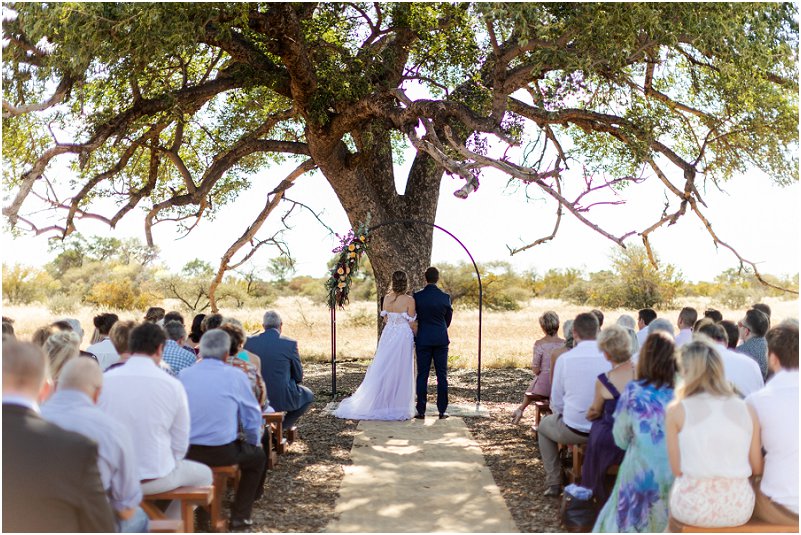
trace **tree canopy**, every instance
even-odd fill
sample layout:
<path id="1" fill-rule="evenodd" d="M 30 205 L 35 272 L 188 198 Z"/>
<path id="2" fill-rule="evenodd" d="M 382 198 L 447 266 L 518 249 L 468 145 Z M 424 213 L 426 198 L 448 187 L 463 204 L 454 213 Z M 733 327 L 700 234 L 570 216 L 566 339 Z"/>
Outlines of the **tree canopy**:
<path id="1" fill-rule="evenodd" d="M 222 258 L 215 280 L 246 262 L 262 244 L 278 242 L 257 236 L 264 222 L 279 206 L 304 207 L 302 200 L 289 200 L 285 193 L 302 175 L 318 169 L 332 186 L 352 223 L 414 218 L 433 222 L 443 173 L 463 180 L 455 194 L 464 198 L 479 187 L 482 169 L 497 169 L 555 204 L 554 231 L 529 246 L 553 239 L 565 211 L 619 245 L 632 235 L 639 235 L 652 262 L 650 234 L 689 213 L 701 219 L 715 245 L 730 249 L 742 266 L 757 267 L 720 238 L 705 215 L 706 206 L 698 187 L 708 181 L 721 187 L 731 177 L 759 168 L 780 185 L 797 181 L 798 12 L 790 3 L 55 3 L 24 2 L 4 5 L 3 154 L 5 188 L 13 193 L 2 210 L 12 227 L 67 236 L 82 218 L 100 219 L 113 227 L 129 212 L 143 210 L 145 240 L 153 246 L 152 225 L 172 220 L 190 231 L 201 217 L 210 217 L 250 184 L 255 172 L 289 160 L 297 165 L 266 198 L 264 207 Z M 651 225 L 616 236 L 592 222 L 589 211 L 596 204 L 617 202 L 602 195 L 647 180 L 661 181 L 666 192 L 665 207 Z M 380 286 L 385 287 L 393 270 L 404 266 L 416 280 L 431 257 L 431 228 L 406 236 L 401 230 L 376 234 L 370 256 Z M 402 191 L 396 191 L 392 162 L 405 142 L 417 149 Z M 54 162 L 64 158 L 72 165 L 72 177 L 54 176 Z M 43 202 L 59 214 L 55 223 L 36 212 Z"/>

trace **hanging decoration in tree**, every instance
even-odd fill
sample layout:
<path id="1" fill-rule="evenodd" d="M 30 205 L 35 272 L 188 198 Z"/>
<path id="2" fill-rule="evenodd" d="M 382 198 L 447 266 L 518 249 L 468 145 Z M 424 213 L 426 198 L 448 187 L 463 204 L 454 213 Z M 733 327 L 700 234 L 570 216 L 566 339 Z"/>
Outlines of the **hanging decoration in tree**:
<path id="1" fill-rule="evenodd" d="M 367 251 L 369 238 L 369 215 L 367 221 L 359 225 L 357 229 L 352 229 L 344 236 L 340 236 L 340 245 L 331 252 L 340 254 L 330 276 L 326 283 L 326 287 L 328 294 L 328 306 L 330 310 L 338 306 L 342 309 L 348 302 L 348 297 L 352 281 L 352 276 L 358 271 L 362 255 Z"/>

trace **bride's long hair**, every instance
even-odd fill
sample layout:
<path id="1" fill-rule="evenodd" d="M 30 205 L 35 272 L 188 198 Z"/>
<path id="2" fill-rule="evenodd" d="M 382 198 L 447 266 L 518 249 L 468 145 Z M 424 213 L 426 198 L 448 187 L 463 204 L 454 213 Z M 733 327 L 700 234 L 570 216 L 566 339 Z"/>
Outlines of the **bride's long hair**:
<path id="1" fill-rule="evenodd" d="M 392 273 L 391 290 L 397 294 L 401 294 L 405 293 L 408 287 L 408 281 L 407 274 L 403 271 L 399 270 Z"/>

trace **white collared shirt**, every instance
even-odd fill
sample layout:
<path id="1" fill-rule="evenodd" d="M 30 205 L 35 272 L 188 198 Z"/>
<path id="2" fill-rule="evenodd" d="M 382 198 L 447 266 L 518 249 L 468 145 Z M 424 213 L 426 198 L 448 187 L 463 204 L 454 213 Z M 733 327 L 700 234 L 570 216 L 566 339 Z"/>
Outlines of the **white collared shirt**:
<path id="1" fill-rule="evenodd" d="M 692 341 L 693 337 L 693 333 L 692 329 L 688 328 L 680 329 L 678 333 L 675 337 L 675 344 L 677 348 L 679 348 L 684 345 Z"/>
<path id="2" fill-rule="evenodd" d="M 799 455 L 798 451 L 799 439 L 799 371 L 781 369 L 768 382 L 764 388 L 750 395 L 745 401 L 755 409 L 760 423 L 762 444 L 766 452 L 763 476 L 760 489 L 766 496 L 797 514 L 799 510 Z"/>
<path id="3" fill-rule="evenodd" d="M 754 360 L 745 355 L 741 354 L 729 349 L 723 343 L 716 343 L 715 346 L 721 357 L 724 367 L 725 378 L 735 386 L 744 397 L 763 388 L 764 384 L 759 366 Z"/>
<path id="4" fill-rule="evenodd" d="M 120 356 L 113 344 L 109 338 L 105 338 L 105 339 L 89 346 L 86 350 L 95 355 L 102 370 L 105 371 L 110 366 L 120 360 Z"/>
<path id="5" fill-rule="evenodd" d="M 581 341 L 571 350 L 560 356 L 556 363 L 550 402 L 553 412 L 562 414 L 564 423 L 571 428 L 588 433 L 592 423 L 586 419 L 586 412 L 593 400 L 597 376 L 610 370 L 611 366 L 599 349 L 595 340 Z"/>
<path id="6" fill-rule="evenodd" d="M 638 342 L 638 348 L 642 348 L 648 336 L 649 332 L 648 326 L 645 326 L 636 333 L 637 338 Z"/>
<path id="7" fill-rule="evenodd" d="M 99 402 L 101 408 L 130 431 L 137 462 L 139 480 L 159 478 L 167 475 L 175 468 L 177 460 L 183 459 L 188 448 L 190 421 L 186 392 L 180 382 L 159 368 L 150 356 L 132 355 L 124 365 L 108 371 L 104 376 L 104 383 Z"/>

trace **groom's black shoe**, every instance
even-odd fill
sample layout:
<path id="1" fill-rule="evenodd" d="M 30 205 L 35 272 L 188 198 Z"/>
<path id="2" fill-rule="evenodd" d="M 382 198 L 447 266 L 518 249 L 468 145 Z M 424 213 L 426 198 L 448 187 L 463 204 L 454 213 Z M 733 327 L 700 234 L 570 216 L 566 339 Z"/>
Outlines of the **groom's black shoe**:
<path id="1" fill-rule="evenodd" d="M 425 417 L 425 415 L 424 414 L 416 413 L 414 416 L 415 419 L 424 419 Z"/>
<path id="2" fill-rule="evenodd" d="M 440 413 L 439 414 L 439 419 L 444 419 L 449 418 L 450 415 L 448 413 L 444 412 Z"/>
<path id="3" fill-rule="evenodd" d="M 548 497 L 559 497 L 561 493 L 561 487 L 558 485 L 552 485 L 547 488 L 543 494 L 543 496 Z"/>

